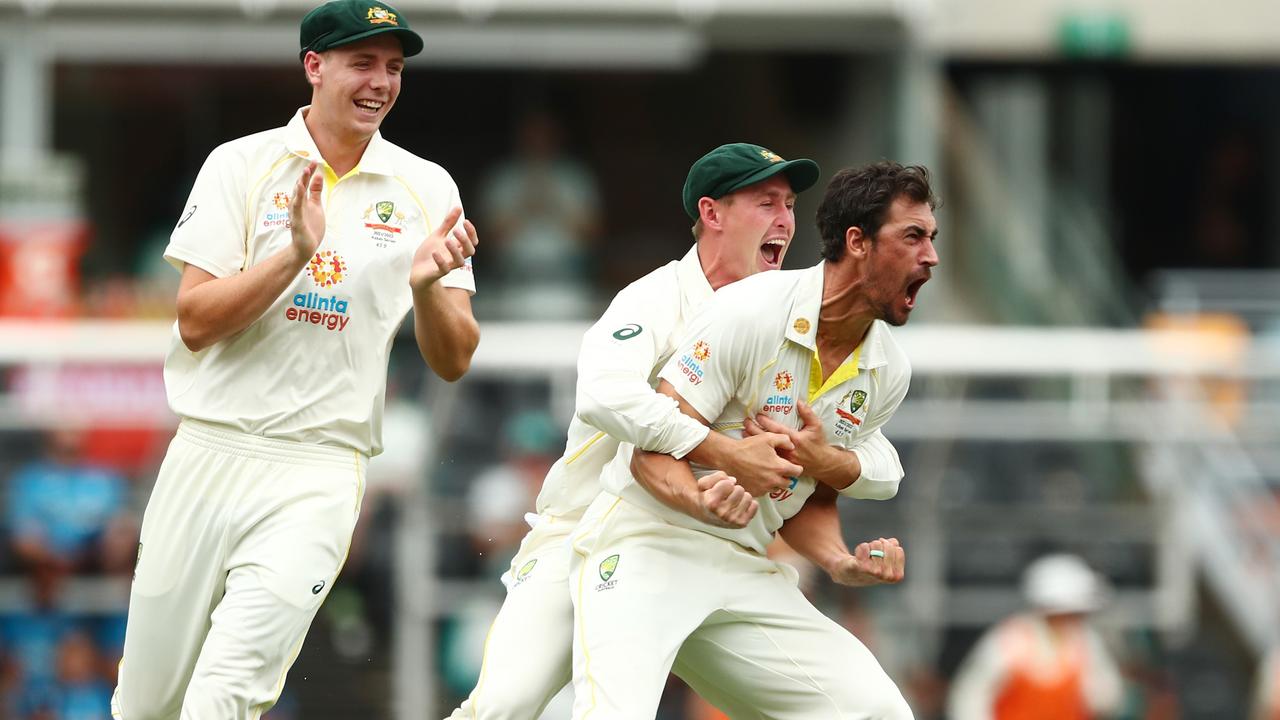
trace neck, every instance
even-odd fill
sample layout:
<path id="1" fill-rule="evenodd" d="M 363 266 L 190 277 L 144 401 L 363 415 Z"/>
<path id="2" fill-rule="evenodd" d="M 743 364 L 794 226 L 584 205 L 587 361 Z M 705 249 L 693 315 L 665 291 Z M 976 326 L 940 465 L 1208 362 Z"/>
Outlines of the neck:
<path id="1" fill-rule="evenodd" d="M 339 178 L 343 177 L 358 164 L 372 137 L 355 136 L 351 133 L 326 120 L 321 113 L 315 112 L 314 108 L 304 113 L 304 122 L 322 158 Z"/>
<path id="2" fill-rule="evenodd" d="M 874 310 L 866 303 L 864 290 L 865 280 L 858 277 L 858 273 L 850 273 L 841 265 L 829 261 L 824 264 L 823 292 L 817 330 L 817 341 L 819 346 L 847 346 L 851 349 L 861 344 L 875 318 Z"/>
<path id="3" fill-rule="evenodd" d="M 722 257 L 711 252 L 707 244 L 700 241 L 697 244 L 698 259 L 704 275 L 713 290 L 717 290 L 742 278 L 734 273 L 727 263 Z"/>

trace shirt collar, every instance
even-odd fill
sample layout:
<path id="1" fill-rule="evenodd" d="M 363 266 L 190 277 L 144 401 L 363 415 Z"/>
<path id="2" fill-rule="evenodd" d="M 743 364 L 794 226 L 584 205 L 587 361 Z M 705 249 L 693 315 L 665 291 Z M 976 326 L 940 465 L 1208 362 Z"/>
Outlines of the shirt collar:
<path id="1" fill-rule="evenodd" d="M 677 265 L 677 277 L 686 311 L 699 309 L 714 295 L 714 291 L 706 277 L 697 252 L 698 246 L 696 242 Z M 686 312 L 683 316 L 690 319 L 693 314 Z"/>
<path id="2" fill-rule="evenodd" d="M 816 331 L 822 301 L 825 260 L 810 268 L 799 271 L 801 275 L 796 285 L 787 322 L 785 338 L 816 352 Z M 860 346 L 858 365 L 861 369 L 877 368 L 888 364 L 884 347 L 885 323 L 880 320 L 874 320 Z"/>
<path id="3" fill-rule="evenodd" d="M 322 157 L 305 123 L 305 115 L 311 106 L 304 106 L 297 111 L 286 126 L 285 141 L 289 152 L 308 161 L 325 162 Z M 383 139 L 379 131 L 375 131 L 357 166 L 358 172 L 393 175 L 389 143 Z"/>

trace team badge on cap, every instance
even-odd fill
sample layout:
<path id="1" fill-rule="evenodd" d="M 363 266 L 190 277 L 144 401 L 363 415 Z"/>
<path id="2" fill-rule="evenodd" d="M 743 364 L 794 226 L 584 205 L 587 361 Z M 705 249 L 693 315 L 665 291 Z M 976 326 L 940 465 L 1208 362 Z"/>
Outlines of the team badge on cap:
<path id="1" fill-rule="evenodd" d="M 388 11 L 380 6 L 373 6 L 368 9 L 366 17 L 371 24 L 384 24 L 399 25 L 396 14 Z"/>

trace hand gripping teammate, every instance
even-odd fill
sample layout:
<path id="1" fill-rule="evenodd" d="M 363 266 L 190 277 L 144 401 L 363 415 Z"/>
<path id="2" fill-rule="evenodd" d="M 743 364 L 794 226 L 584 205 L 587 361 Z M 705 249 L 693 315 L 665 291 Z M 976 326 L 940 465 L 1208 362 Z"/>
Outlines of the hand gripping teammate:
<path id="1" fill-rule="evenodd" d="M 755 275 L 719 291 L 692 323 L 661 375 L 659 391 L 671 396 L 688 415 L 720 434 L 741 435 L 745 416 L 748 440 L 773 426 L 792 441 L 779 449 L 804 469 L 785 487 L 757 499 L 758 508 L 745 528 L 723 528 L 674 511 L 633 480 L 633 472 L 651 485 L 687 486 L 692 480 L 689 461 L 640 451 L 628 459 L 626 446 L 601 476 L 602 491 L 573 531 L 570 576 L 575 613 L 574 668 L 574 720 L 653 718 L 669 669 L 683 666 L 703 696 L 733 717 L 795 718 L 911 718 L 911 711 L 896 686 L 861 642 L 811 605 L 796 586 L 795 571 L 766 557 L 765 549 L 785 520 L 799 516 L 809 497 L 839 492 L 856 498 L 887 499 L 894 496 L 903 473 L 897 453 L 881 431 L 906 394 L 910 375 L 909 362 L 888 331 L 888 325 L 904 325 L 936 263 L 934 198 L 924 168 L 879 163 L 834 176 L 817 211 L 824 261 L 811 268 Z M 854 565 L 884 564 L 886 580 L 901 576 L 902 550 L 895 541 L 882 539 L 858 546 Z"/>
<path id="2" fill-rule="evenodd" d="M 657 373 L 672 354 L 686 324 L 717 290 L 746 276 L 779 268 L 794 233 L 794 195 L 810 187 L 818 177 L 817 165 L 808 159 L 786 160 L 761 146 L 733 142 L 710 151 L 690 168 L 684 191 L 686 210 L 694 221 L 695 246 L 680 260 L 666 264 L 622 290 L 584 338 L 578 365 L 577 411 L 569 429 L 566 452 L 549 473 L 537 502 L 538 519 L 502 580 L 509 592 L 487 638 L 481 674 L 474 691 L 452 715 L 453 719 L 534 720 L 571 677 L 572 607 L 569 594 L 567 537 L 599 491 L 598 476 L 625 441 L 732 471 L 704 478 L 705 487 L 655 487 L 653 492 L 674 506 L 719 526 L 742 527 L 748 520 L 757 496 L 785 487 L 801 468 L 776 454 L 794 449 L 783 434 L 762 433 L 744 442 L 709 432 L 706 427 L 680 413 L 674 401 L 653 391 Z M 859 583 L 874 581 L 869 573 L 858 573 L 853 556 L 843 547 L 833 505 L 830 512 L 803 513 L 787 525 L 786 538 L 839 578 Z M 700 208 L 698 198 L 709 198 L 709 208 Z"/>

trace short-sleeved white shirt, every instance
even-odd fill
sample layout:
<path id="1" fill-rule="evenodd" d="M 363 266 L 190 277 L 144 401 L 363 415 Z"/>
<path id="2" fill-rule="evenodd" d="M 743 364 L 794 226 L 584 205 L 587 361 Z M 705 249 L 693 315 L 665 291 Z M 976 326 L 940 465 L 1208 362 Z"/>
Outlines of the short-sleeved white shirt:
<path id="1" fill-rule="evenodd" d="M 659 371 L 675 351 L 688 321 L 715 293 L 704 275 L 695 245 L 681 260 L 670 262 L 622 289 L 601 318 L 586 332 L 579 355 L 576 414 L 569 427 L 565 453 L 549 472 L 535 506 L 541 515 L 576 520 L 599 493 L 600 470 L 616 455 L 621 442 L 627 441 L 653 451 L 682 457 L 704 440 L 708 431 L 703 425 L 681 413 L 673 399 L 654 392 Z"/>
<path id="2" fill-rule="evenodd" d="M 801 427 L 796 401 L 806 401 L 821 419 L 829 443 L 856 452 L 862 464 L 862 476 L 843 493 L 849 496 L 884 499 L 894 494 L 903 472 L 896 452 L 880 431 L 904 398 L 910 381 L 910 364 L 882 321 L 874 321 L 863 341 L 823 384 L 817 353 L 816 334 L 824 280 L 823 262 L 809 269 L 758 274 L 722 289 L 694 320 L 675 354 L 659 374 L 717 430 L 740 438 L 743 419 L 762 412 L 782 424 L 795 428 Z M 673 524 L 709 532 L 763 553 L 783 521 L 795 515 L 815 489 L 815 481 L 807 477 L 793 478 L 790 487 L 760 498 L 760 510 L 745 529 L 727 529 L 710 526 L 667 507 L 636 484 L 629 471 L 630 453 L 623 450 L 602 475 L 603 488 L 645 507 Z M 695 466 L 696 475 L 710 470 Z"/>
<path id="3" fill-rule="evenodd" d="M 238 139 L 214 149 L 203 166 L 164 255 L 180 271 L 190 263 L 220 278 L 236 275 L 290 244 L 289 207 L 296 182 L 308 163 L 317 161 L 324 176 L 325 235 L 312 260 L 265 313 L 241 332 L 194 354 L 181 342 L 176 322 L 164 368 L 169 404 L 177 415 L 227 425 L 246 433 L 309 443 L 349 447 L 373 456 L 381 451 L 381 425 L 389 350 L 395 334 L 413 303 L 408 279 L 414 252 L 451 208 L 461 205 L 455 183 L 444 169 L 373 135 L 357 167 L 340 180 L 324 162 L 306 127 L 304 107 L 283 127 Z M 443 285 L 475 292 L 470 262 L 442 278 Z"/>

